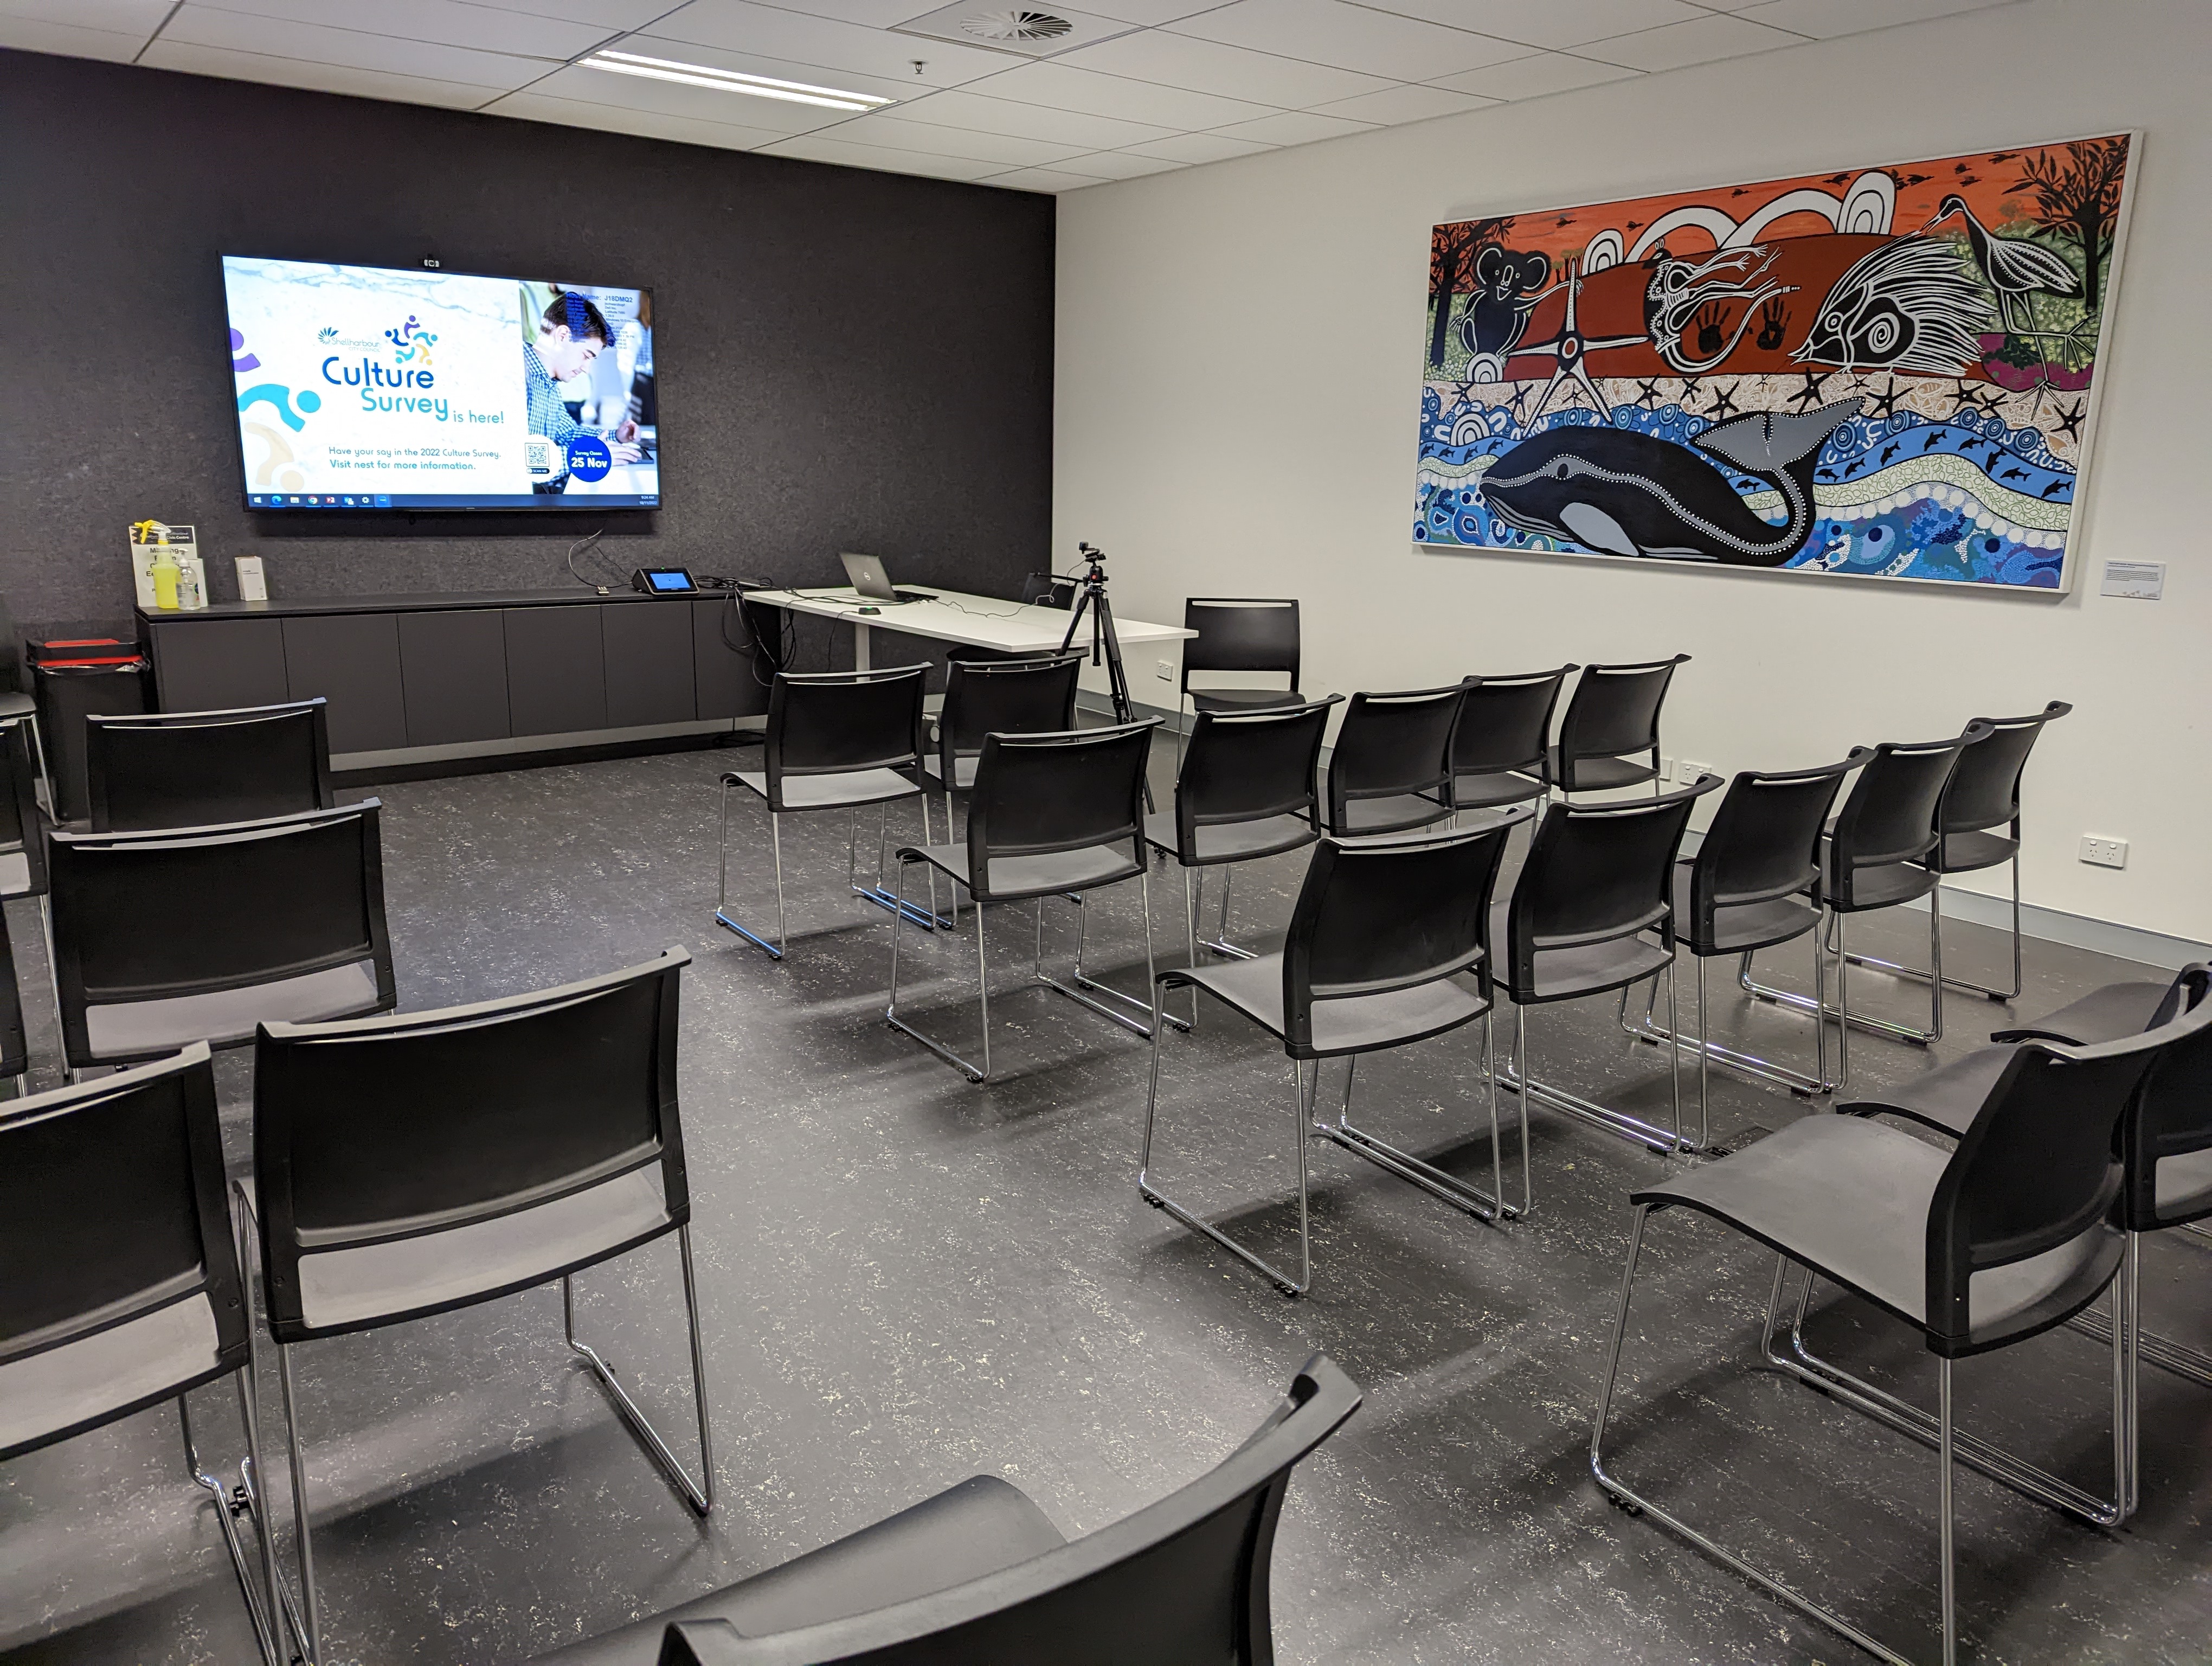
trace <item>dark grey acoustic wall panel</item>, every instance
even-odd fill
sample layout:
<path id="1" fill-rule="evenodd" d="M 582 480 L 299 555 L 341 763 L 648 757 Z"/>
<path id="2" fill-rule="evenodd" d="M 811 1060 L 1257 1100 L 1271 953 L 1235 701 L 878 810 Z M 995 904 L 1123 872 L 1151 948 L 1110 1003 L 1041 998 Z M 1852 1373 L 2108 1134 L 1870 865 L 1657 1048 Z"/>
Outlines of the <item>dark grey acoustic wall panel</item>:
<path id="1" fill-rule="evenodd" d="M 1054 204 L 1049 197 L 460 112 L 0 50 L 0 291 L 13 298 L 6 345 L 10 386 L 36 392 L 8 421 L 7 490 L 0 493 L 0 587 L 21 624 L 127 620 L 131 603 L 123 548 L 126 523 L 148 516 L 198 526 L 217 600 L 233 596 L 230 556 L 263 554 L 276 597 L 536 587 L 568 581 L 563 553 L 594 529 L 611 577 L 650 563 L 813 584 L 840 583 L 839 550 L 883 554 L 901 580 L 1008 596 L 1049 559 Z M 243 505 L 218 257 L 224 252 L 404 266 L 434 251 L 447 269 L 653 285 L 666 507 L 653 514 L 257 519 Z M 805 643 L 811 669 L 830 645 L 818 634 Z"/>
<path id="2" fill-rule="evenodd" d="M 290 699 L 326 698 L 329 741 L 333 754 L 400 749 L 409 745 L 403 696 L 398 619 L 389 614 L 286 617 L 283 622 Z M 199 628 L 196 624 L 182 623 L 155 627 L 173 635 Z"/>

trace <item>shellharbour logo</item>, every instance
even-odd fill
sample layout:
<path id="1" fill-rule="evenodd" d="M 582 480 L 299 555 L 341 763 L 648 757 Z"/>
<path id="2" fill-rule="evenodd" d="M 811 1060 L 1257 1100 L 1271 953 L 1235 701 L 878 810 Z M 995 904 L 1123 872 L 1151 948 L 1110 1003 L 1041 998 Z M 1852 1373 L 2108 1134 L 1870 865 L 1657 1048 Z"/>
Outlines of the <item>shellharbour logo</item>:
<path id="1" fill-rule="evenodd" d="M 337 331 L 335 326 L 325 326 L 318 333 L 318 341 L 328 344 L 337 338 Z"/>

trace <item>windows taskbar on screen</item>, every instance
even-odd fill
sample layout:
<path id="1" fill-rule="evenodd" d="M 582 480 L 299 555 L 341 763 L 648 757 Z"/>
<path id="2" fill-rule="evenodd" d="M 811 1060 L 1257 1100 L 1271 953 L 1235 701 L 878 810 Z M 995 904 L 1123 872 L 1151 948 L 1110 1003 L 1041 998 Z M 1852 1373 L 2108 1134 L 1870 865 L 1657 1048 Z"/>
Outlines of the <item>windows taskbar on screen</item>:
<path id="1" fill-rule="evenodd" d="M 659 508 L 658 494 L 541 493 L 500 496 L 357 493 L 333 494 L 247 494 L 247 508 L 260 510 L 313 510 L 412 509 L 461 510 L 545 508 L 595 510 L 624 508 Z"/>

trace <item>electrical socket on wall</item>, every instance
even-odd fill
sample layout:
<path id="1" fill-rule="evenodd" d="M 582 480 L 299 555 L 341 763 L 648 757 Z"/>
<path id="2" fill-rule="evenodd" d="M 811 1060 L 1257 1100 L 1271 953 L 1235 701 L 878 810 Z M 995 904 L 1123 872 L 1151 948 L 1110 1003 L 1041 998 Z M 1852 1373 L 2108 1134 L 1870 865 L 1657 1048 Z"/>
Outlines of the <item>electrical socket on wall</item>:
<path id="1" fill-rule="evenodd" d="M 1680 779 L 1683 785 L 1693 784 L 1705 775 L 1713 773 L 1713 767 L 1707 763 L 1684 759 L 1681 765 Z"/>
<path id="2" fill-rule="evenodd" d="M 1171 661 L 1162 660 L 1156 661 L 1156 676 L 1159 680 L 1170 682 L 1174 681 L 1174 666 Z"/>
<path id="3" fill-rule="evenodd" d="M 2085 834 L 2081 840 L 2079 860 L 2084 863 L 2118 869 L 2126 866 L 2129 844 L 2127 840 Z"/>

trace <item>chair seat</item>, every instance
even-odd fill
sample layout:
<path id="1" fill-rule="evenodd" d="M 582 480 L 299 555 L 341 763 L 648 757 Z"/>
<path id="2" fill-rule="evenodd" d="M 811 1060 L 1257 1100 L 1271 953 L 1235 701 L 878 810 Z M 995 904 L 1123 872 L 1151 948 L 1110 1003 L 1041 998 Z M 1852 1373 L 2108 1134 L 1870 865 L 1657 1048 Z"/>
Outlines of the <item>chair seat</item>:
<path id="1" fill-rule="evenodd" d="M 1419 829 L 1447 818 L 1452 813 L 1450 806 L 1414 793 L 1364 799 L 1352 799 L 1345 806 L 1343 823 L 1330 830 L 1338 837 L 1373 836 Z"/>
<path id="2" fill-rule="evenodd" d="M 1640 932 L 1605 943 L 1573 948 L 1540 950 L 1534 956 L 1534 984 L 1531 989 L 1514 992 L 1513 999 L 1519 1004 L 1540 1004 L 1615 990 L 1650 976 L 1669 965 L 1672 957 L 1666 948 L 1648 941 Z M 1494 945 L 1508 943 L 1510 898 L 1493 903 L 1491 941 Z"/>
<path id="3" fill-rule="evenodd" d="M 93 1426 L 124 1409 L 209 1379 L 226 1369 L 210 1299 L 202 1292 L 82 1338 L 0 1366 L 0 1460 L 73 1431 Z"/>
<path id="4" fill-rule="evenodd" d="M 1541 795 L 1547 790 L 1543 781 L 1515 771 L 1455 773 L 1450 785 L 1450 800 L 1455 808 L 1467 809 L 1498 807 L 1527 802 Z"/>
<path id="5" fill-rule="evenodd" d="M 34 715 L 36 711 L 35 698 L 29 694 L 14 690 L 0 690 L 0 721 L 27 715 Z"/>
<path id="6" fill-rule="evenodd" d="M 1614 789 L 1645 784 L 1656 779 L 1657 771 L 1651 764 L 1622 757 L 1578 757 L 1574 763 L 1574 791 Z M 1547 753 L 1547 766 L 1552 781 L 1563 782 L 1565 779 L 1564 761 L 1560 747 L 1553 745 Z"/>
<path id="7" fill-rule="evenodd" d="M 485 1220 L 374 1243 L 302 1254 L 299 1264 L 302 1335 L 336 1334 L 464 1306 L 535 1286 L 635 1247 L 678 1226 L 668 1209 L 658 1161 L 574 1193 Z"/>
<path id="8" fill-rule="evenodd" d="M 17 849 L 0 853 L 0 897 L 13 897 L 28 895 L 32 890 L 28 855 L 21 849 Z"/>
<path id="9" fill-rule="evenodd" d="M 2010 860 L 2019 848 L 2019 842 L 2009 836 L 1990 831 L 1970 831 L 1946 835 L 1941 843 L 1934 865 L 1942 873 L 1964 873 L 1995 866 Z"/>
<path id="10" fill-rule="evenodd" d="M 1790 940 L 1817 927 L 1820 917 L 1818 909 L 1797 897 L 1784 897 L 1760 903 L 1716 907 L 1711 942 L 1692 941 L 1695 917 L 1691 906 L 1691 879 L 1695 859 L 1679 860 L 1674 873 L 1673 904 L 1679 930 L 1693 954 L 1707 958 L 1725 954 L 1747 952 Z"/>
<path id="11" fill-rule="evenodd" d="M 2106 986 L 2043 1018 L 1991 1032 L 1993 1042 L 2012 1042 L 2033 1037 L 2048 1039 L 2074 1045 L 2091 1045 L 2142 1033 L 2168 993 L 2171 984 L 2146 982 L 2129 982 Z"/>
<path id="12" fill-rule="evenodd" d="M 2160 1219 L 2171 1225 L 2179 1225 L 2212 1214 L 2212 1148 L 2159 1159 L 2155 1173 L 2155 1206 Z"/>
<path id="13" fill-rule="evenodd" d="M 1258 818 L 1251 820 L 1199 826 L 1194 830 L 1195 860 L 1192 866 L 1242 861 L 1297 848 L 1315 842 L 1320 836 L 1305 816 L 1291 814 Z M 1180 860 L 1175 815 L 1167 812 L 1146 815 L 1144 824 L 1145 838 L 1151 847 Z"/>
<path id="14" fill-rule="evenodd" d="M 273 982 L 192 995 L 88 1006 L 84 1015 L 89 1060 L 75 1061 L 110 1063 L 156 1057 L 203 1039 L 218 1048 L 251 1042 L 262 1021 L 314 1022 L 373 1013 L 380 1006 L 374 962 L 363 961 Z"/>
<path id="15" fill-rule="evenodd" d="M 1899 1115 L 1956 1138 L 1964 1135 L 2016 1050 L 2010 1047 L 1993 1046 L 1976 1049 L 1905 1084 L 1883 1090 L 1881 1096 L 1837 1106 L 1839 1113 L 1863 1116 L 1881 1113 Z"/>
<path id="16" fill-rule="evenodd" d="M 1066 1541 L 1038 1508 L 1013 1485 L 996 1476 L 977 1475 L 903 1511 L 762 1573 L 598 1638 L 538 1658 L 547 1666 L 656 1666 L 665 1627 L 672 1622 L 726 1620 L 743 1636 L 763 1637 L 906 1602 L 1002 1571 L 1063 1546 Z"/>
<path id="17" fill-rule="evenodd" d="M 918 795 L 921 789 L 913 780 L 890 769 L 873 769 L 804 775 L 785 775 L 781 781 L 784 812 L 799 812 L 860 806 Z M 769 793 L 765 771 L 740 770 L 724 773 L 722 783 L 742 787 L 767 800 Z"/>
<path id="18" fill-rule="evenodd" d="M 900 861 L 921 860 L 954 878 L 981 902 L 1002 902 L 1088 889 L 1139 877 L 1146 871 L 1133 860 L 1130 847 L 1121 843 L 1085 847 L 1069 851 L 1029 856 L 994 858 L 989 864 L 990 886 L 980 891 L 969 880 L 969 847 L 963 843 L 901 848 L 897 853 Z"/>
<path id="19" fill-rule="evenodd" d="M 1334 1056 L 1401 1045 L 1446 1032 L 1485 1014 L 1491 1004 L 1449 977 L 1386 994 L 1314 1001 L 1311 1010 L 1312 1046 L 1301 1057 Z M 1174 970 L 1159 976 L 1164 987 L 1192 984 L 1222 1000 L 1280 1039 L 1285 1038 L 1283 954 L 1277 952 L 1219 966 Z"/>
<path id="20" fill-rule="evenodd" d="M 1200 713 L 1234 714 L 1282 709 L 1304 705 L 1307 698 L 1295 690 L 1253 688 L 1216 688 L 1204 690 L 1192 690 L 1188 691 L 1194 710 Z"/>
<path id="21" fill-rule="evenodd" d="M 1717 1162 L 1670 1174 L 1662 1183 L 1632 1193 L 1632 1204 L 1687 1207 L 1741 1231 L 1855 1292 L 1928 1335 L 1926 1250 L 1929 1207 L 1950 1153 L 1904 1130 L 1856 1117 L 1815 1114 Z M 2124 1235 L 2101 1223 L 2061 1249 L 1974 1274 L 1970 1290 L 1970 1338 L 1954 1354 L 1985 1352 L 2061 1322 L 2105 1289 L 2119 1263 Z"/>

